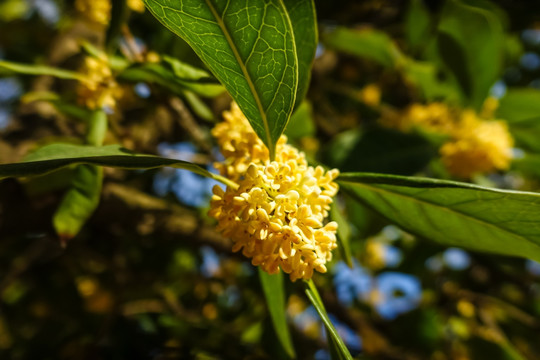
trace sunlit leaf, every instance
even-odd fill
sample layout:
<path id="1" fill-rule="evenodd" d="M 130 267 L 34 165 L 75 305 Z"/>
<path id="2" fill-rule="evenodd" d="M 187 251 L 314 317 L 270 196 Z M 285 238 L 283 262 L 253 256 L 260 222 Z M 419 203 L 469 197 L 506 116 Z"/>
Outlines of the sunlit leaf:
<path id="1" fill-rule="evenodd" d="M 247 117 L 255 131 L 268 147 L 272 158 L 275 151 L 275 144 L 286 126 L 294 106 L 298 82 L 298 67 L 294 36 L 291 23 L 285 7 L 281 0 L 256 1 L 240 1 L 190 0 L 181 2 L 170 0 L 144 0 L 147 6 L 154 16 L 173 32 L 185 40 L 226 88 Z"/>
<path id="2" fill-rule="evenodd" d="M 486 188 L 464 183 L 432 179 L 361 173 L 346 173 L 339 176 L 339 183 L 342 189 L 358 200 L 374 209 L 405 230 L 446 246 L 457 246 L 473 250 L 523 257 L 540 260 L 540 194 Z"/>
<path id="3" fill-rule="evenodd" d="M 271 275 L 259 268 L 259 277 L 265 297 L 275 331 L 278 338 L 285 351 L 290 358 L 295 358 L 295 354 L 287 323 L 286 312 L 285 313 L 286 306 L 284 288 L 283 273 L 281 273 Z"/>

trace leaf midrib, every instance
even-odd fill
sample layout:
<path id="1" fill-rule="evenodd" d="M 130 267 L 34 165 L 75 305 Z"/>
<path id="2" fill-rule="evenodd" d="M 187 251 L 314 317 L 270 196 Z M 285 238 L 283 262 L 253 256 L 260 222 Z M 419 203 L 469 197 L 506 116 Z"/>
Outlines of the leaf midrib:
<path id="1" fill-rule="evenodd" d="M 247 67 L 240 55 L 236 46 L 230 35 L 227 27 L 210 0 L 205 0 L 206 3 L 215 19 L 217 24 L 223 33 L 240 67 L 246 81 L 255 99 L 265 129 L 267 145 L 272 158 L 275 151 L 271 136 L 267 117 L 262 104 L 261 100 L 253 82 L 251 76 L 247 70 Z"/>
<path id="2" fill-rule="evenodd" d="M 342 182 L 366 188 L 372 191 L 385 194 L 385 193 L 410 200 L 423 205 L 427 204 L 449 213 L 457 215 L 481 224 L 487 227 L 493 228 L 508 234 L 512 237 L 522 239 L 540 248 L 540 245 L 524 236 L 515 233 L 503 228 L 499 227 L 492 223 L 490 223 L 462 212 L 431 202 L 425 200 L 421 200 L 414 197 L 404 195 L 387 189 L 383 189 L 367 185 L 368 184 L 341 180 L 338 182 Z"/>

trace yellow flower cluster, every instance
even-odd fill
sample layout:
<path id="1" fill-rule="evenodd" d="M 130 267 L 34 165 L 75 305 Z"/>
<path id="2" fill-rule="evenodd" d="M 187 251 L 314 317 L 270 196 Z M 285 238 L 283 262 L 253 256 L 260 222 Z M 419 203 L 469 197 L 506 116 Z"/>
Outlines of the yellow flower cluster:
<path id="1" fill-rule="evenodd" d="M 458 115 L 458 111 L 449 107 L 443 103 L 434 102 L 426 105 L 416 103 L 411 105 L 401 113 L 391 113 L 381 119 L 381 123 L 385 126 L 389 127 L 396 128 L 402 131 L 409 131 L 418 127 L 426 131 L 444 134 L 449 134 L 454 130 L 455 124 L 455 120 Z"/>
<path id="2" fill-rule="evenodd" d="M 111 4 L 110 0 L 75 0 L 75 6 L 76 10 L 86 19 L 96 24 L 105 25 L 109 24 L 111 13 Z"/>
<path id="3" fill-rule="evenodd" d="M 512 158 L 513 139 L 510 134 L 506 123 L 502 121 L 484 121 L 479 119 L 474 112 L 466 109 L 463 113 L 458 126 L 453 135 L 453 139 L 445 143 L 440 149 L 442 160 L 449 172 L 461 178 L 468 178 L 477 173 L 484 173 L 496 170 L 504 170 L 508 168 Z"/>
<path id="4" fill-rule="evenodd" d="M 78 100 L 81 104 L 86 106 L 91 109 L 97 109 L 105 107 L 109 107 L 114 108 L 116 104 L 116 98 L 121 95 L 121 90 L 115 80 L 106 57 L 98 58 L 89 56 L 85 58 L 84 63 L 80 71 L 85 76 L 85 80 L 81 81 L 77 89 Z"/>
<path id="5" fill-rule="evenodd" d="M 513 139 L 505 122 L 497 120 L 486 120 L 470 109 L 463 110 L 449 107 L 445 104 L 435 102 L 426 105 L 416 104 L 411 105 L 402 113 L 390 113 L 381 119 L 381 123 L 385 126 L 396 128 L 403 131 L 408 131 L 417 127 L 429 132 L 440 134 L 448 137 L 448 141 L 440 148 L 442 161 L 450 173 L 460 178 L 469 178 L 475 174 L 508 169 L 512 156 Z M 481 115 L 492 117 L 497 104 L 496 100 L 488 98 Z"/>
<path id="6" fill-rule="evenodd" d="M 338 185 L 333 181 L 339 174 L 337 169 L 326 171 L 321 167 L 313 168 L 307 164 L 304 154 L 286 143 L 286 137 L 282 136 L 278 142 L 275 161 L 270 161 L 267 149 L 251 128 L 247 120 L 235 103 L 231 111 L 224 113 L 225 121 L 215 127 L 213 132 L 226 159 L 224 163 L 218 165 L 221 174 L 237 182 L 238 188 L 227 187 L 225 191 L 218 186 L 214 187 L 209 215 L 218 220 L 217 230 L 234 242 L 233 251 L 241 251 L 247 257 L 252 259 L 252 264 L 258 266 L 270 274 L 277 273 L 280 269 L 289 274 L 292 281 L 311 278 L 314 270 L 326 272 L 325 263 L 333 258 L 331 252 L 336 246 L 336 237 L 337 223 L 331 222 L 324 225 L 333 196 L 338 192 Z"/>

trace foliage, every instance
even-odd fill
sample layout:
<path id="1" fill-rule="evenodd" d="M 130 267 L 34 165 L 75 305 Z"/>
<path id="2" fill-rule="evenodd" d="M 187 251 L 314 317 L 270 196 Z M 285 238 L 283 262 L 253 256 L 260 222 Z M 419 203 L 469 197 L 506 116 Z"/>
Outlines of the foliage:
<path id="1" fill-rule="evenodd" d="M 540 30 L 534 28 L 534 6 L 523 0 L 501 6 L 485 0 L 445 0 L 433 6 L 427 2 L 345 1 L 337 6 L 311 0 L 146 0 L 142 1 L 78 0 L 9 0 L 0 6 L 0 270 L 0 354 L 8 358 L 141 358 L 494 359 L 538 359 L 540 250 L 539 139 Z"/>

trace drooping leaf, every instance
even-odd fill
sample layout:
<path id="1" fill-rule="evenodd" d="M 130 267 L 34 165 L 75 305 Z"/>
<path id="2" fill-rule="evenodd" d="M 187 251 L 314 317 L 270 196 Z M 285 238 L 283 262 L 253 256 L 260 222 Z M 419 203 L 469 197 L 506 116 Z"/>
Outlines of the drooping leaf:
<path id="1" fill-rule="evenodd" d="M 291 358 L 295 358 L 295 354 L 287 322 L 285 310 L 286 307 L 284 289 L 283 273 L 281 273 L 271 275 L 265 272 L 259 267 L 258 269 L 260 282 L 264 293 L 274 329 L 280 342 L 288 356 Z"/>
<path id="2" fill-rule="evenodd" d="M 272 158 L 275 151 L 275 144 L 283 131 L 293 110 L 298 83 L 298 67 L 294 35 L 290 19 L 282 0 L 255 1 L 241 0 L 243 1 L 189 0 L 180 2 L 171 0 L 145 0 L 146 5 L 152 14 L 168 28 L 187 42 L 207 66 L 222 83 L 245 114 L 257 134 L 268 147 Z"/>
<path id="3" fill-rule="evenodd" d="M 372 208 L 405 230 L 446 246 L 457 246 L 473 250 L 516 256 L 540 260 L 540 194 L 487 188 L 464 183 L 432 179 L 361 173 L 343 173 L 338 180 L 342 189 L 358 200 Z"/>
<path id="4" fill-rule="evenodd" d="M 100 198 L 103 178 L 103 168 L 91 165 L 79 165 L 76 170 L 74 178 L 70 188 L 64 196 L 60 204 L 53 217 L 53 225 L 60 239 L 61 243 L 65 245 L 67 241 L 74 237 L 80 230 L 98 206 Z"/>
<path id="5" fill-rule="evenodd" d="M 327 332 L 329 339 L 329 345 L 331 348 L 331 354 L 338 359 L 352 360 L 353 359 L 345 344 L 330 320 L 316 287 L 312 280 L 304 281 L 305 285 L 305 293 L 321 318 Z"/>
<path id="6" fill-rule="evenodd" d="M 295 109 L 299 107 L 307 92 L 311 76 L 311 70 L 318 43 L 318 35 L 316 13 L 315 6 L 312 0 L 282 0 L 288 12 L 294 34 L 298 61 L 298 86 L 295 104 Z"/>
<path id="7" fill-rule="evenodd" d="M 446 2 L 442 12 L 437 35 L 437 44 L 441 58 L 456 78 L 463 92 L 463 99 L 465 103 L 479 110 L 488 94 L 491 87 L 499 77 L 502 69 L 504 46 L 504 38 L 503 27 L 499 18 L 493 11 L 456 0 L 451 0 Z"/>
<path id="8" fill-rule="evenodd" d="M 396 67 L 405 57 L 391 38 L 386 34 L 378 30 L 370 29 L 354 30 L 340 27 L 330 32 L 322 35 L 323 43 L 329 47 L 357 56 L 372 60 L 386 67 Z"/>
<path id="9" fill-rule="evenodd" d="M 48 173 L 70 165 L 88 164 L 109 167 L 114 167 L 128 169 L 149 169 L 163 167 L 167 166 L 177 168 L 186 169 L 203 176 L 215 179 L 219 181 L 226 182 L 223 178 L 211 173 L 199 166 L 195 164 L 179 160 L 165 158 L 156 156 L 135 154 L 125 149 L 118 145 L 97 146 L 66 144 L 52 144 L 43 147 L 37 150 L 26 157 L 24 162 L 8 164 L 0 164 L 0 179 L 10 177 L 22 177 L 38 175 Z"/>
<path id="10" fill-rule="evenodd" d="M 53 224 L 56 231 L 60 238 L 61 243 L 65 245 L 67 241 L 74 237 L 80 230 L 93 213 L 99 204 L 103 178 L 103 168 L 93 165 L 82 164 L 77 166 L 73 180 L 69 189 L 63 198 L 53 217 Z M 106 113 L 102 110 L 95 110 L 89 118 L 87 126 L 86 143 L 95 146 L 101 146 L 107 133 L 108 121 Z"/>

